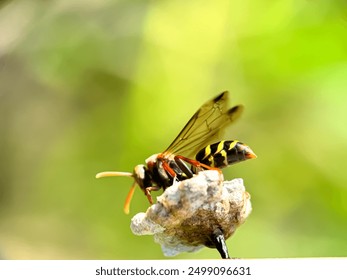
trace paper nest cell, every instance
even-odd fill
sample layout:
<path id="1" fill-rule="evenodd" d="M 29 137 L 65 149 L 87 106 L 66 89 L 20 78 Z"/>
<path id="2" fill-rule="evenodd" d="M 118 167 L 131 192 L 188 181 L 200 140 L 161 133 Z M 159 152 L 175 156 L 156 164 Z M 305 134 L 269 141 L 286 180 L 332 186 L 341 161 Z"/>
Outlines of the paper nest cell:
<path id="1" fill-rule="evenodd" d="M 154 235 L 155 242 L 160 244 L 163 252 L 165 256 L 173 256 L 183 252 L 193 252 L 198 250 L 205 246 L 212 248 L 216 247 L 211 236 L 216 229 L 220 229 L 223 233 L 225 239 L 229 238 L 241 224 L 245 222 L 252 209 L 251 207 L 250 196 L 246 191 L 242 179 L 236 179 L 229 181 L 224 181 L 223 175 L 219 172 L 214 170 L 203 171 L 190 179 L 178 182 L 165 190 L 157 199 L 157 203 L 149 207 L 145 213 L 139 213 L 134 216 L 131 221 L 131 230 L 136 235 Z"/>

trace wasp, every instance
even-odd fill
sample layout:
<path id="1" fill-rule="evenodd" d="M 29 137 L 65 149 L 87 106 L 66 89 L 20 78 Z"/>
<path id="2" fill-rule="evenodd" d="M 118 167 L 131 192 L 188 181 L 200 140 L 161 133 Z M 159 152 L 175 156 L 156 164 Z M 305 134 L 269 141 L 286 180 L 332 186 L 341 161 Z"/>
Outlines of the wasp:
<path id="1" fill-rule="evenodd" d="M 124 206 L 124 212 L 129 214 L 130 203 L 137 184 L 144 193 L 151 204 L 153 203 L 151 192 L 170 187 L 175 182 L 191 178 L 200 171 L 205 170 L 217 170 L 221 173 L 221 168 L 249 159 L 256 158 L 256 156 L 249 146 L 237 140 L 224 141 L 220 141 L 213 144 L 208 144 L 220 137 L 220 134 L 226 126 L 238 119 L 243 110 L 243 105 L 238 105 L 228 109 L 228 92 L 225 91 L 202 105 L 198 111 L 194 114 L 182 130 L 171 144 L 164 152 L 153 155 L 146 159 L 144 164 L 137 165 L 132 173 L 128 172 L 119 172 L 109 171 L 98 173 L 95 178 L 114 176 L 126 176 L 134 178 L 134 182 L 126 198 Z M 195 156 L 195 160 L 191 158 Z"/>

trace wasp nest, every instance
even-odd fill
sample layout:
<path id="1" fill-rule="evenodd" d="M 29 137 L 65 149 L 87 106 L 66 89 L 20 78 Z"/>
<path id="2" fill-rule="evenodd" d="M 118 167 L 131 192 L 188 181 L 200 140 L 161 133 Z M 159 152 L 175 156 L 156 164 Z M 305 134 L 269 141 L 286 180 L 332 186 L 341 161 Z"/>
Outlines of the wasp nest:
<path id="1" fill-rule="evenodd" d="M 159 243 L 165 256 L 173 256 L 183 252 L 191 252 L 199 250 L 204 246 L 212 248 L 217 248 L 223 258 L 229 258 L 225 242 L 246 219 L 251 211 L 250 195 L 246 192 L 242 179 L 235 179 L 231 181 L 224 181 L 223 175 L 219 172 L 210 170 L 201 172 L 197 175 L 190 179 L 175 183 L 174 185 L 166 189 L 164 193 L 157 198 L 157 203 L 148 208 L 146 213 L 138 213 L 132 218 L 131 225 L 132 232 L 137 235 L 154 235 L 155 242 Z"/>

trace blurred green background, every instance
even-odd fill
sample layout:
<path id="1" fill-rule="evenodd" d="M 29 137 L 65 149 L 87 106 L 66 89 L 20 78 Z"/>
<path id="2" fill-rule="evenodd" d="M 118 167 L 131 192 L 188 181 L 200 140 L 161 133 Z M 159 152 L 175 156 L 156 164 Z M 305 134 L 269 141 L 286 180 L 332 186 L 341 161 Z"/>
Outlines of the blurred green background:
<path id="1" fill-rule="evenodd" d="M 152 154 L 164 151 L 191 116 L 204 102 L 225 90 L 230 90 L 233 104 L 244 103 L 245 111 L 241 119 L 226 132 L 225 139 L 238 139 L 251 146 L 259 158 L 225 169 L 224 174 L 227 179 L 241 177 L 252 196 L 253 211 L 247 222 L 228 241 L 230 255 L 241 258 L 288 257 L 324 257 L 347 256 L 347 73 L 347 6 L 345 1 L 258 0 L 238 1 L 113 1 L 109 0 L 71 1 L 0 1 L 0 152 L 1 156 L 0 197 L 0 259 L 164 259 L 159 245 L 155 244 L 152 236 L 134 236 L 129 229 L 131 216 L 148 208 L 148 202 L 138 188 L 135 193 L 130 215 L 125 215 L 122 210 L 125 197 L 133 180 L 127 178 L 108 178 L 96 180 L 95 173 L 107 170 L 130 171 Z M 174 258 L 219 258 L 217 251 L 205 248 L 197 253 L 180 255 Z"/>

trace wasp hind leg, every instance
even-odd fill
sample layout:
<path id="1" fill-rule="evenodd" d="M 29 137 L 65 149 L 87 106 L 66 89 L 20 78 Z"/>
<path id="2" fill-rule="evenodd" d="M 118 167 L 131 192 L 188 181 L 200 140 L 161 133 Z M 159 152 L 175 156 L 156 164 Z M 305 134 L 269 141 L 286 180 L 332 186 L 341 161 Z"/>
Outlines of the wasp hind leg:
<path id="1" fill-rule="evenodd" d="M 179 155 L 175 156 L 175 159 L 178 163 L 178 160 L 184 161 L 192 165 L 192 170 L 195 174 L 199 172 L 199 171 L 206 170 L 215 170 L 219 172 L 219 173 L 223 173 L 222 172 L 220 168 L 213 167 L 200 162 L 196 160 L 191 159 Z"/>
<path id="2" fill-rule="evenodd" d="M 183 159 L 179 156 L 175 156 L 174 158 L 174 162 L 176 163 L 179 168 L 181 172 L 181 177 L 185 176 L 186 178 L 184 179 L 191 178 L 192 178 L 194 174 L 193 173 L 188 167 L 185 163 Z"/>

